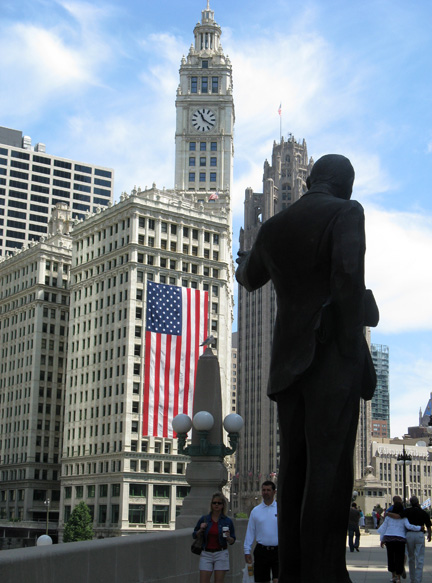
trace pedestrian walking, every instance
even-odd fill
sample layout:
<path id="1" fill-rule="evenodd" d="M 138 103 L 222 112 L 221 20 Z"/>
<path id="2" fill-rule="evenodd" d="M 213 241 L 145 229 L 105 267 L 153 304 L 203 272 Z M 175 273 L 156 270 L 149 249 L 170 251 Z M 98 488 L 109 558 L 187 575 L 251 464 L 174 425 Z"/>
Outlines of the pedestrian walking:
<path id="1" fill-rule="evenodd" d="M 396 519 L 387 515 L 383 523 L 378 530 L 381 540 L 381 547 L 386 547 L 387 553 L 388 569 L 392 574 L 391 582 L 395 583 L 400 583 L 400 578 L 404 570 L 404 563 L 406 536 L 406 530 L 420 531 L 422 527 L 410 524 L 406 517 Z M 393 506 L 392 512 L 399 515 L 401 517 L 404 511 L 402 503 L 396 502 Z"/>
<path id="2" fill-rule="evenodd" d="M 277 503 L 275 500 L 276 489 L 275 484 L 269 480 L 262 484 L 261 494 L 263 499 L 261 503 L 253 509 L 250 515 L 244 545 L 245 560 L 248 564 L 252 563 L 251 549 L 254 541 L 256 541 L 256 545 L 253 553 L 254 559 L 254 579 L 256 583 L 269 583 L 273 578 L 273 583 L 278 583 L 278 572 L 279 568 L 278 551 Z"/>
<path id="3" fill-rule="evenodd" d="M 359 511 L 355 502 L 352 502 L 349 514 L 348 531 L 348 537 L 350 552 L 359 551 L 360 536 L 360 532 L 359 525 L 361 516 Z M 355 540 L 353 539 L 355 535 Z"/>
<path id="4" fill-rule="evenodd" d="M 421 583 L 424 563 L 425 545 L 425 531 L 427 531 L 427 541 L 431 543 L 431 522 L 428 514 L 420 507 L 418 498 L 413 495 L 410 499 L 411 507 L 405 509 L 403 516 L 407 518 L 410 523 L 421 527 L 421 532 L 416 532 L 410 531 L 406 533 L 406 543 L 408 554 L 408 561 L 411 583 Z"/>
<path id="5" fill-rule="evenodd" d="M 198 521 L 193 532 L 193 538 L 197 537 L 198 533 L 203 533 L 203 538 L 202 551 L 200 557 L 199 567 L 200 573 L 200 583 L 210 583 L 211 576 L 214 571 L 214 579 L 213 583 L 223 583 L 227 571 L 229 571 L 229 557 L 227 544 L 233 545 L 236 539 L 234 527 L 232 520 L 226 516 L 226 499 L 219 491 L 212 496 L 209 514 L 202 516 Z"/>

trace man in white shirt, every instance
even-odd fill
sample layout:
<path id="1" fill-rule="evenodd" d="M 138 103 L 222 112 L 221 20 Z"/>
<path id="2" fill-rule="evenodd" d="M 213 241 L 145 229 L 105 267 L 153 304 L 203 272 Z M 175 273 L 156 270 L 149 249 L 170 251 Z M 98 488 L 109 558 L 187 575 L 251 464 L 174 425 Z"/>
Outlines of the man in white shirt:
<path id="1" fill-rule="evenodd" d="M 244 550 L 246 563 L 251 564 L 254 562 L 254 578 L 256 583 L 269 583 L 273 577 L 273 583 L 278 583 L 278 570 L 279 566 L 278 555 L 277 503 L 274 499 L 276 492 L 276 488 L 274 482 L 267 480 L 262 485 L 262 503 L 255 507 L 250 514 L 244 545 Z M 252 561 L 251 549 L 254 541 L 257 543 L 254 550 L 254 561 Z"/>

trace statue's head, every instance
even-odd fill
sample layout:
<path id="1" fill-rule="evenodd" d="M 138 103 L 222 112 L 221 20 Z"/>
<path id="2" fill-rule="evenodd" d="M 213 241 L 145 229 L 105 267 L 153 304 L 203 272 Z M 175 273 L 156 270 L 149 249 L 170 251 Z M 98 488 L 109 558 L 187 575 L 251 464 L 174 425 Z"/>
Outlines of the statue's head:
<path id="1" fill-rule="evenodd" d="M 353 184 L 355 175 L 354 169 L 349 159 L 342 155 L 332 154 L 322 156 L 317 160 L 312 168 L 311 173 L 307 179 L 307 186 L 309 190 L 313 186 L 326 185 L 326 190 L 330 189 L 332 194 L 340 198 L 348 199 L 351 197 Z"/>

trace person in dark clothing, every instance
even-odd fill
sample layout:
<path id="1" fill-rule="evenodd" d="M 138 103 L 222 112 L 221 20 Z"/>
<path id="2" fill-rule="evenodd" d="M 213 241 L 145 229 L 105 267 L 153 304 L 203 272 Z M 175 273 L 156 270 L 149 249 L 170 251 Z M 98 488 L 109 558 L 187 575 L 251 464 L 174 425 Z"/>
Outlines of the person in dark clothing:
<path id="1" fill-rule="evenodd" d="M 351 552 L 354 552 L 354 548 L 359 553 L 360 531 L 359 527 L 360 517 L 360 513 L 355 502 L 352 502 L 349 514 L 348 529 L 348 533 L 349 547 Z M 355 540 L 353 539 L 355 535 Z"/>
<path id="2" fill-rule="evenodd" d="M 427 540 L 431 543 L 431 522 L 428 514 L 420 507 L 418 498 L 413 495 L 410 499 L 411 507 L 405 509 L 403 515 L 408 519 L 411 524 L 420 526 L 423 529 L 419 532 L 414 532 L 410 531 L 406 533 L 406 543 L 408 554 L 408 560 L 411 583 L 422 583 L 422 578 L 424 561 L 425 547 L 425 529 L 427 532 Z"/>
<path id="3" fill-rule="evenodd" d="M 354 169 L 346 156 L 325 155 L 315 163 L 307 180 L 308 191 L 297 201 L 263 223 L 251 251 L 239 251 L 236 279 L 249 291 L 257 290 L 271 280 L 277 294 L 277 313 L 274 330 L 268 388 L 268 396 L 277 402 L 280 434 L 280 464 L 278 480 L 279 583 L 350 583 L 345 554 L 348 517 L 353 481 L 353 453 L 358 422 L 360 397 L 371 399 L 376 383 L 376 376 L 363 332 L 364 325 L 377 325 L 379 315 L 372 294 L 365 291 L 364 276 L 365 234 L 363 209 L 358 202 L 350 200 L 354 178 Z M 310 500 L 337 500 L 322 541 L 311 548 L 310 529 L 316 520 L 316 509 Z"/>
<path id="4" fill-rule="evenodd" d="M 404 564 L 406 537 L 407 531 L 421 531 L 421 526 L 411 524 L 405 516 L 402 516 L 404 511 L 403 505 L 399 502 L 395 502 L 393 506 L 392 512 L 388 512 L 383 523 L 378 530 L 381 540 L 381 547 L 386 547 L 387 551 L 388 570 L 392 573 L 392 577 L 391 581 L 395 583 L 400 583 L 400 579 L 404 572 Z"/>

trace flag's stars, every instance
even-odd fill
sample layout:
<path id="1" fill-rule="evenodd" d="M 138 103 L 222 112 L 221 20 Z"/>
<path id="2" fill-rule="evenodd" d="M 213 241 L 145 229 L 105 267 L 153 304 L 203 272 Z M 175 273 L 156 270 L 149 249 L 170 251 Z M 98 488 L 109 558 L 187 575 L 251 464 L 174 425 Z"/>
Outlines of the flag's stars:
<path id="1" fill-rule="evenodd" d="M 181 320 L 182 316 L 181 309 L 182 305 L 181 298 L 181 288 L 164 284 L 157 284 L 149 281 L 148 286 L 147 304 L 146 323 L 146 329 L 152 332 L 177 335 L 181 335 Z"/>

